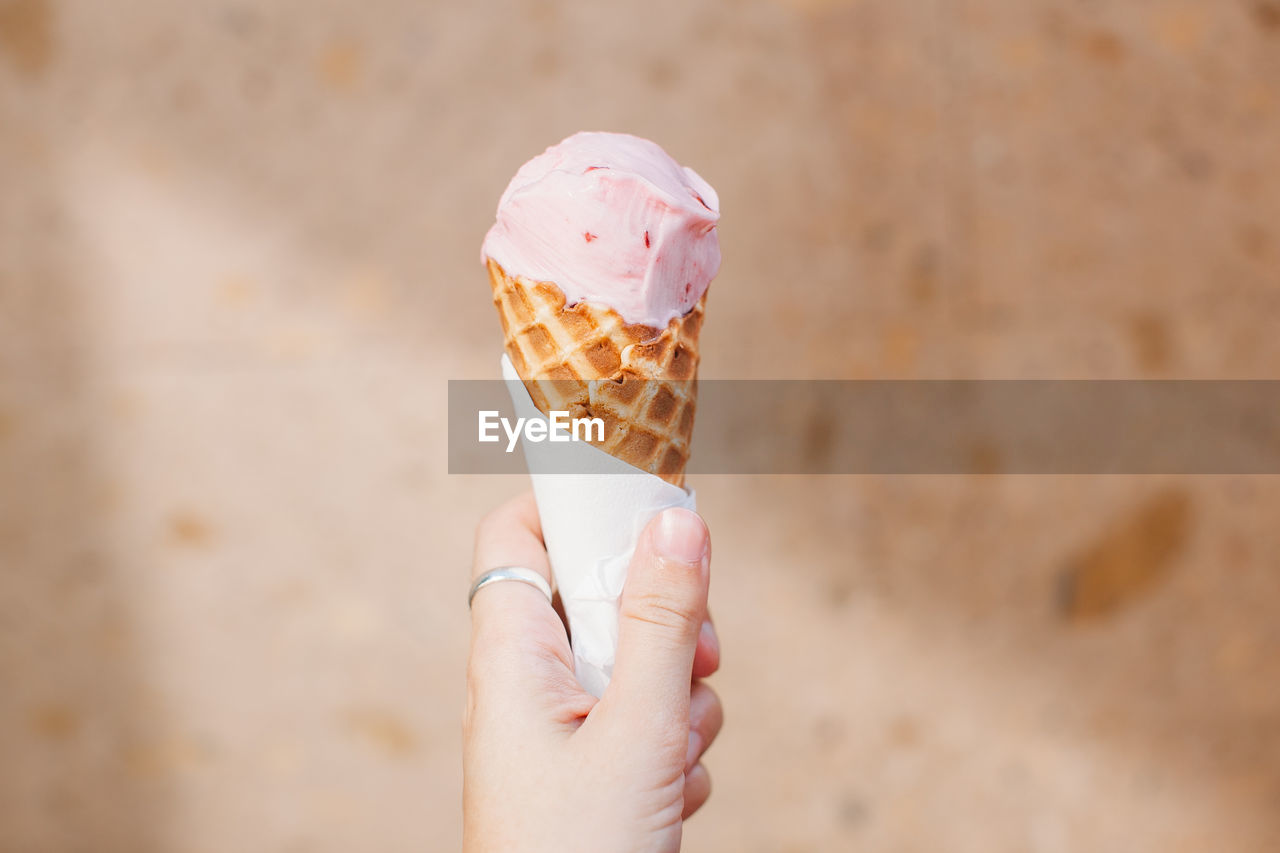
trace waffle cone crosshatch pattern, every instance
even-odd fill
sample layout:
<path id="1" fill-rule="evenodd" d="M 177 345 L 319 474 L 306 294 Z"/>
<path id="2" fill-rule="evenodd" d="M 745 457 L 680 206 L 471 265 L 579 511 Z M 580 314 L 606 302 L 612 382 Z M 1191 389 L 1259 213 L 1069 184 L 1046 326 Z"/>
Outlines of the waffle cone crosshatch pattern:
<path id="1" fill-rule="evenodd" d="M 600 418 L 604 423 L 604 439 L 593 443 L 613 456 L 676 485 L 682 485 L 689 456 L 696 408 L 699 340 L 707 294 L 683 317 L 673 318 L 664 330 L 625 322 L 615 310 L 585 301 L 566 307 L 564 294 L 555 284 L 509 276 L 494 260 L 486 262 L 504 334 L 504 348 L 538 409 L 546 415 L 553 411 L 567 412 L 573 418 Z"/>

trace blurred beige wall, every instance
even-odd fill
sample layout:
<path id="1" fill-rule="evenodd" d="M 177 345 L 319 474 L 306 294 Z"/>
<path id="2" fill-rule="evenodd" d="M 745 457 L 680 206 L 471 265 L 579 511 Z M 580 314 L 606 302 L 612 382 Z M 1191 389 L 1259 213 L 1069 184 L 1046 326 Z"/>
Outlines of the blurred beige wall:
<path id="1" fill-rule="evenodd" d="M 466 581 L 471 527 L 486 508 L 523 487 L 519 479 L 450 477 L 445 471 L 445 380 L 495 376 L 500 338 L 477 253 L 502 187 L 523 160 L 577 129 L 616 129 L 653 137 L 719 189 L 725 266 L 711 293 L 702 373 L 719 377 L 1280 377 L 1280 5 L 1272 0 L 939 0 L 657 0 L 644 4 L 509 0 L 488 3 L 0 0 L 0 852 L 457 850 Z M 725 731 L 708 758 L 717 793 L 686 830 L 688 851 L 1272 851 L 1280 849 L 1280 483 L 1274 478 L 991 477 L 703 478 L 693 484 L 717 542 L 712 601 L 724 646 Z"/>

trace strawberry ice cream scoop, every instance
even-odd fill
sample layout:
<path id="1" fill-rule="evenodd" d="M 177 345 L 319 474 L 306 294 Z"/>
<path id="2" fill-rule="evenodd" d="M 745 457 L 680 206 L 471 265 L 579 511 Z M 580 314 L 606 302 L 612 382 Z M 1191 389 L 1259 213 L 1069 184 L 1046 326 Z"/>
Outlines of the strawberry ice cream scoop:
<path id="1" fill-rule="evenodd" d="M 654 142 L 626 134 L 581 132 L 564 140 L 522 166 L 501 196 L 496 221 L 485 238 L 481 254 L 497 262 L 509 275 L 556 283 L 564 293 L 568 305 L 584 301 L 610 306 L 626 321 L 660 328 L 695 306 L 718 271 L 721 257 L 716 228 L 720 206 L 714 189 L 691 169 L 679 165 Z"/>

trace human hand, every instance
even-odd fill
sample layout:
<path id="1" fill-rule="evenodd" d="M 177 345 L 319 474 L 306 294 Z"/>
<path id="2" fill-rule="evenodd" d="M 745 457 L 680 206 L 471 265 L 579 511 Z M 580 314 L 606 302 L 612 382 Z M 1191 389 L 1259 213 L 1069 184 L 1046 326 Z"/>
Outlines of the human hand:
<path id="1" fill-rule="evenodd" d="M 573 674 L 573 659 L 563 622 L 539 590 L 522 582 L 492 583 L 476 594 L 472 609 L 472 637 L 464 731 L 464 850 L 470 853 L 542 851 L 608 853 L 679 851 L 683 822 L 707 800 L 711 781 L 699 759 L 721 729 L 722 711 L 717 695 L 699 680 L 719 668 L 719 642 L 707 617 L 710 545 L 706 524 L 692 511 L 671 508 L 658 515 L 643 531 L 630 567 L 620 606 L 619 645 L 611 682 L 599 701 L 580 687 Z M 477 529 L 474 577 L 499 566 L 522 566 L 551 577 L 533 494 L 528 493 L 491 512 Z"/>

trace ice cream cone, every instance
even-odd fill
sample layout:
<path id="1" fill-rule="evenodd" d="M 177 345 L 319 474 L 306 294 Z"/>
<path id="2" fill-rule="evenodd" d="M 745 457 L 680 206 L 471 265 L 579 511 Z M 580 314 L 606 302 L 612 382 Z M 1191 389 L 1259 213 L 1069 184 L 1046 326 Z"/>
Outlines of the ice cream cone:
<path id="1" fill-rule="evenodd" d="M 533 281 L 509 274 L 492 258 L 486 260 L 495 302 L 504 330 L 505 350 L 536 406 L 544 414 L 563 410 L 573 418 L 600 418 L 605 424 L 603 439 L 591 442 L 614 457 L 681 487 L 689 455 L 696 403 L 696 375 L 699 358 L 698 342 L 706 294 L 685 314 L 670 320 L 665 329 L 626 322 L 614 308 L 586 301 L 567 306 L 564 292 L 554 283 Z"/>
<path id="2" fill-rule="evenodd" d="M 718 196 L 707 182 L 650 141 L 622 133 L 578 132 L 525 163 L 508 184 L 481 250 L 504 331 L 503 377 L 519 420 L 546 436 L 568 419 L 599 419 L 605 431 L 556 444 L 524 434 L 523 446 L 539 511 L 543 538 L 567 619 L 578 681 L 593 695 L 602 696 L 612 674 L 619 638 L 619 603 L 628 569 L 644 526 L 668 507 L 695 508 L 695 494 L 683 486 L 695 411 L 699 342 L 706 292 L 720 265 Z"/>

